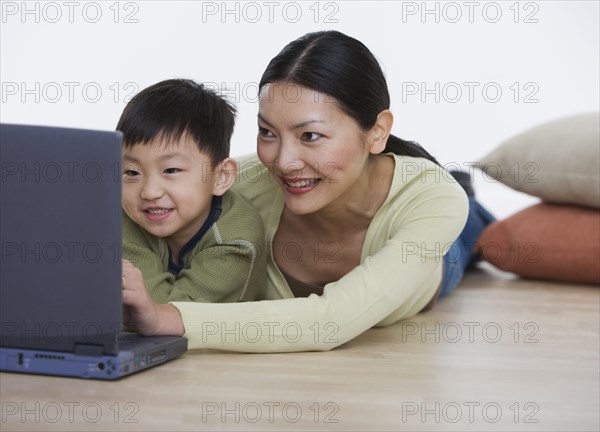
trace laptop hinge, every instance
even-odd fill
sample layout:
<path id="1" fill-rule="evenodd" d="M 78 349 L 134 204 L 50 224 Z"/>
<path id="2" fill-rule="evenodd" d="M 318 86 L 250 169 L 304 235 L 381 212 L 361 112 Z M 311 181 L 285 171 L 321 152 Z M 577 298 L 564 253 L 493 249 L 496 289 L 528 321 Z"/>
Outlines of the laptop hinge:
<path id="1" fill-rule="evenodd" d="M 74 354 L 83 356 L 87 356 L 98 357 L 103 355 L 103 346 L 101 345 L 79 344 L 75 344 Z"/>

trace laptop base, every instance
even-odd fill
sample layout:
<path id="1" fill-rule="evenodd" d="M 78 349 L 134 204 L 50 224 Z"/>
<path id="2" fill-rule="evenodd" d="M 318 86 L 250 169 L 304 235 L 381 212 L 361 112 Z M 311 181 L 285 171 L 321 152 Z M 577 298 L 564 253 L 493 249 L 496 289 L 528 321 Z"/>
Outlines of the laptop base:
<path id="1" fill-rule="evenodd" d="M 115 356 L 90 356 L 61 352 L 12 348 L 4 347 L 0 348 L 0 371 L 11 372 L 50 375 L 109 380 L 117 379 L 165 362 L 185 353 L 187 349 L 187 339 L 179 337 L 165 336 L 157 336 L 155 337 L 140 337 L 133 341 L 128 341 L 122 344 L 120 352 Z"/>

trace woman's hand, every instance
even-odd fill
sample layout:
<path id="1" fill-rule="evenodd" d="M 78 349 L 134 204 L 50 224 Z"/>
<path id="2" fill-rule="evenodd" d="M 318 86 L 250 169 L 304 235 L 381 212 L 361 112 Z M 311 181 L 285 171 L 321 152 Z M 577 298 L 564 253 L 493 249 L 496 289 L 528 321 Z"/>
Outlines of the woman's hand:
<path id="1" fill-rule="evenodd" d="M 123 259 L 122 266 L 122 301 L 125 306 L 124 311 L 124 324 L 130 327 L 139 333 L 146 336 L 155 335 L 174 335 L 181 336 L 185 332 L 180 313 L 173 305 L 167 304 L 157 304 L 151 298 L 144 284 L 142 273 L 129 261 Z"/>

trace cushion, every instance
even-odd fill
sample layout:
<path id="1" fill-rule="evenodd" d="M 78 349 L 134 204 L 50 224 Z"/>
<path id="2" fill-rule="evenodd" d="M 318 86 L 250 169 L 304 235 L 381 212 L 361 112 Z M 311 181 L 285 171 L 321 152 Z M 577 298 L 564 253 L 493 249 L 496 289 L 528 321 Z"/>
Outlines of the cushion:
<path id="1" fill-rule="evenodd" d="M 505 219 L 488 225 L 479 238 L 477 248 L 485 260 L 502 270 L 516 273 L 524 277 L 560 281 L 591 284 L 600 284 L 600 211 L 583 207 L 539 203 L 523 210 Z"/>
<path id="2" fill-rule="evenodd" d="M 600 113 L 595 112 L 567 117 L 539 125 L 505 141 L 490 153 L 478 161 L 478 166 L 489 180 L 495 179 L 514 189 L 540 198 L 549 202 L 573 204 L 600 208 Z"/>

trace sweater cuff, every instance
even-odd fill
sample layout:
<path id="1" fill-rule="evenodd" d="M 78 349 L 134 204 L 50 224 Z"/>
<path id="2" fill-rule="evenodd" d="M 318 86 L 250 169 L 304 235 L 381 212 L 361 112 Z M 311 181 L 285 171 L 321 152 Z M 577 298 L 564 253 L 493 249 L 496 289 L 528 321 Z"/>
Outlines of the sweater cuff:
<path id="1" fill-rule="evenodd" d="M 280 323 L 272 321 L 269 317 L 266 305 L 262 302 L 254 302 L 253 307 L 248 307 L 248 303 L 218 303 L 174 302 L 170 303 L 179 310 L 184 326 L 184 335 L 188 340 L 188 349 L 212 349 L 247 352 L 271 352 L 278 351 L 274 336 Z"/>

